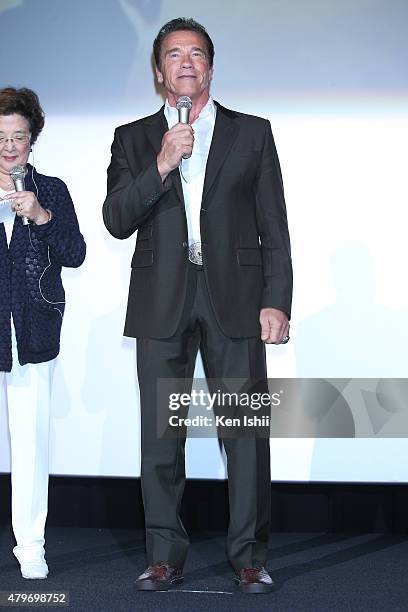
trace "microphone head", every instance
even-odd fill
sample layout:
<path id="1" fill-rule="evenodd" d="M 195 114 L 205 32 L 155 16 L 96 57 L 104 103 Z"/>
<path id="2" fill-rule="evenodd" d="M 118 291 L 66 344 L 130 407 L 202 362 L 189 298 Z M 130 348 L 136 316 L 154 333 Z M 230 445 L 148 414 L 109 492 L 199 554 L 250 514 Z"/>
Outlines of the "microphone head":
<path id="1" fill-rule="evenodd" d="M 13 181 L 19 180 L 23 180 L 25 177 L 25 166 L 21 165 L 17 165 L 10 171 L 10 175 Z"/>
<path id="2" fill-rule="evenodd" d="M 192 102 L 190 98 L 187 96 L 181 96 L 177 99 L 176 106 L 177 110 L 179 110 L 185 108 L 189 110 L 191 110 L 192 106 Z"/>

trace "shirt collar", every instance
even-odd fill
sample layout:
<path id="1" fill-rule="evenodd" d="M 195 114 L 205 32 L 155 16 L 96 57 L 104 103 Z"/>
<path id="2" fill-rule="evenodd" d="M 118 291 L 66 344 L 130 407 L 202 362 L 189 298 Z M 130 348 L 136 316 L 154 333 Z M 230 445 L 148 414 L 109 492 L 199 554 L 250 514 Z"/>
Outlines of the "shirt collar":
<path id="1" fill-rule="evenodd" d="M 216 106 L 213 99 L 211 94 L 205 106 L 201 110 L 199 115 L 196 120 L 197 121 L 204 118 L 210 118 L 215 121 L 216 111 Z M 165 102 L 164 113 L 170 128 L 178 122 L 178 110 L 174 107 L 169 104 L 168 100 L 167 98 Z"/>

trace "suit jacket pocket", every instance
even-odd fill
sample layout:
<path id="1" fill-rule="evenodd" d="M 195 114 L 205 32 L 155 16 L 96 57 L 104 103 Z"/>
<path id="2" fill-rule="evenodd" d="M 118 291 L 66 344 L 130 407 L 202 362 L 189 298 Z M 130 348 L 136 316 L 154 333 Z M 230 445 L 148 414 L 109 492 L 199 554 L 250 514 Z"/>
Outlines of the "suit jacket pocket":
<path id="1" fill-rule="evenodd" d="M 237 249 L 237 258 L 239 265 L 244 266 L 262 266 L 262 256 L 260 250 L 256 248 L 252 248 L 250 249 Z"/>
<path id="2" fill-rule="evenodd" d="M 152 266 L 153 262 L 153 249 L 148 249 L 144 250 L 138 249 L 134 253 L 131 264 L 132 268 Z"/>

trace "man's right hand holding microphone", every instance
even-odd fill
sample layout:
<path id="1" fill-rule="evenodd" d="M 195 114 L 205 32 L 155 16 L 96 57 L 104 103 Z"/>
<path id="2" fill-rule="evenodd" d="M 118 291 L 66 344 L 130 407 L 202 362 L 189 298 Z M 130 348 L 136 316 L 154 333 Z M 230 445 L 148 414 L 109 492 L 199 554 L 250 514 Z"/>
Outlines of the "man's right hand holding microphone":
<path id="1" fill-rule="evenodd" d="M 171 171 L 178 167 L 183 157 L 186 159 L 191 156 L 194 140 L 194 130 L 190 124 L 177 123 L 168 131 L 164 134 L 161 145 L 161 149 L 157 157 L 157 164 L 159 173 L 163 182 Z"/>

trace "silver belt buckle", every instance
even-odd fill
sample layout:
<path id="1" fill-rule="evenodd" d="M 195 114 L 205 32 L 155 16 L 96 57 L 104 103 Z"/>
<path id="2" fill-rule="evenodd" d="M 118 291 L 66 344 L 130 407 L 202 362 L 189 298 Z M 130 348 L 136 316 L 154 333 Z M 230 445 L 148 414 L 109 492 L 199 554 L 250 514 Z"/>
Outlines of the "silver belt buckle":
<path id="1" fill-rule="evenodd" d="M 188 252 L 189 260 L 193 263 L 197 265 L 203 265 L 202 254 L 201 246 L 201 242 L 196 242 L 189 245 Z"/>

